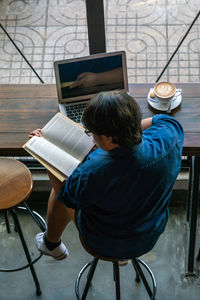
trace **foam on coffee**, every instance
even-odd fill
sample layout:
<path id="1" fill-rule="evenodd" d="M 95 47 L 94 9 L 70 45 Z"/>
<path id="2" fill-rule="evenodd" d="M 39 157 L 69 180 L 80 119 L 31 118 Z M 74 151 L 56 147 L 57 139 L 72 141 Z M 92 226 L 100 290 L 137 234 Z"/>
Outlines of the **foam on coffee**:
<path id="1" fill-rule="evenodd" d="M 168 82 L 160 82 L 155 85 L 154 90 L 155 95 L 159 98 L 167 99 L 171 98 L 175 95 L 176 91 L 176 88 L 172 83 Z"/>

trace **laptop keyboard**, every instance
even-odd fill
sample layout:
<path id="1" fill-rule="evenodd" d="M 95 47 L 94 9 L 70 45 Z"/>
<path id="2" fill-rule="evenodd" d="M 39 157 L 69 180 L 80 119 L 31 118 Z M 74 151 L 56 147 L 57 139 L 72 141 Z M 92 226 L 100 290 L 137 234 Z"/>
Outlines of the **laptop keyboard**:
<path id="1" fill-rule="evenodd" d="M 82 114 L 83 110 L 87 103 L 86 102 L 84 103 L 74 104 L 65 106 L 66 111 L 67 115 L 67 117 L 68 117 L 74 121 L 78 123 L 82 122 L 81 121 Z"/>

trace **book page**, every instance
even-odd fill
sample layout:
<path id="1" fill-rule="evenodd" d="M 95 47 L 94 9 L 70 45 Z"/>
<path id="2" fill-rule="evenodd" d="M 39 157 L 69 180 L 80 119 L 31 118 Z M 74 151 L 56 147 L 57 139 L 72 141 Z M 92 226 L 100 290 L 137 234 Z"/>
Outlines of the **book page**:
<path id="1" fill-rule="evenodd" d="M 71 120 L 60 113 L 58 113 L 42 128 L 42 133 L 46 139 L 47 139 L 80 161 L 82 161 L 94 145 L 92 137 L 88 137 L 85 133 L 84 128 L 79 125 Z"/>
<path id="2" fill-rule="evenodd" d="M 30 150 L 31 149 L 26 148 L 26 145 L 24 145 L 23 148 L 39 162 L 48 170 L 62 182 L 66 180 L 67 180 L 68 176 L 67 176 L 59 170 L 53 166 L 53 165 L 49 163 L 44 159 L 39 156 Z"/>
<path id="3" fill-rule="evenodd" d="M 80 164 L 80 161 L 76 159 L 64 151 L 53 144 L 44 138 L 42 137 L 33 136 L 27 143 L 26 142 L 25 149 L 27 148 L 31 150 L 31 151 L 39 156 L 54 166 L 63 173 L 67 176 L 70 176 L 75 168 Z"/>

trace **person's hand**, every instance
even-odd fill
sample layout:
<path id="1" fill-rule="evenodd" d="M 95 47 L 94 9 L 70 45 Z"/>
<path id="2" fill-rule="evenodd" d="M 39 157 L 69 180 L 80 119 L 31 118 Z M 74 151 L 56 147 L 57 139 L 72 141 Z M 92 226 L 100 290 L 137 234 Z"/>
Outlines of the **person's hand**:
<path id="1" fill-rule="evenodd" d="M 54 175 L 49 171 L 47 169 L 47 173 L 51 182 L 51 184 L 53 188 L 56 193 L 57 194 L 64 185 L 65 185 L 66 181 L 62 182 Z"/>
<path id="2" fill-rule="evenodd" d="M 35 130 L 31 132 L 30 131 L 29 138 L 29 139 L 33 137 L 34 136 L 42 137 L 40 136 L 42 136 L 42 132 L 41 129 L 37 129 Z"/>
<path id="3" fill-rule="evenodd" d="M 72 88 L 78 87 L 82 88 L 94 86 L 96 85 L 97 77 L 96 73 L 89 72 L 86 72 L 79 74 L 75 82 L 69 86 L 69 89 L 74 89 Z"/>

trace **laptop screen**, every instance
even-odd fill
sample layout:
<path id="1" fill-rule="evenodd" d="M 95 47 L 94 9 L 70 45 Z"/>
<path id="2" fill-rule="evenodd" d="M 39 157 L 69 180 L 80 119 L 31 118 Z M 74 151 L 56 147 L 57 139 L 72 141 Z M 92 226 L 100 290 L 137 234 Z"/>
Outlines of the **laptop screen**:
<path id="1" fill-rule="evenodd" d="M 57 90 L 59 103 L 65 103 L 87 99 L 89 99 L 93 96 L 99 92 L 103 91 L 120 90 L 128 91 L 127 71 L 126 62 L 125 51 L 119 51 L 117 52 L 107 53 L 101 54 L 97 54 L 86 57 L 76 58 L 54 62 L 56 81 Z"/>

